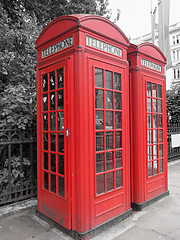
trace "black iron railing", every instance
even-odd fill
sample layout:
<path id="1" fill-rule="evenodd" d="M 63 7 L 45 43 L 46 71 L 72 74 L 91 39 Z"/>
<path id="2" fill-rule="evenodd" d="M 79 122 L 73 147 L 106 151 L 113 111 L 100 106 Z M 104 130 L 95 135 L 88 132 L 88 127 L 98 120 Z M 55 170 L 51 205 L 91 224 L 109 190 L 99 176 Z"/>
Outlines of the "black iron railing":
<path id="1" fill-rule="evenodd" d="M 180 147 L 178 147 L 172 148 L 172 140 L 171 135 L 176 134 L 180 134 L 180 124 L 168 124 L 167 132 L 167 136 L 168 152 L 168 161 L 177 160 L 175 159 L 180 159 Z"/>
<path id="2" fill-rule="evenodd" d="M 37 158 L 36 155 L 36 129 L 25 130 L 27 131 L 17 130 L 0 130 L 0 205 L 3 205 L 9 203 L 15 202 L 32 197 L 36 195 L 36 178 L 37 180 L 36 173 Z"/>

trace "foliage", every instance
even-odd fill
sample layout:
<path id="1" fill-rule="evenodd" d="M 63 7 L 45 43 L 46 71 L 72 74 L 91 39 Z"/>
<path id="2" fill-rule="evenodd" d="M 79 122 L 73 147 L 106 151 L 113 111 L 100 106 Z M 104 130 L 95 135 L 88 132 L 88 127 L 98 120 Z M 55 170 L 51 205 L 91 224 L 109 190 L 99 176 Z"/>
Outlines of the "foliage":
<path id="1" fill-rule="evenodd" d="M 23 172 L 20 171 L 20 156 L 12 156 L 11 159 L 11 181 L 11 188 L 14 189 L 18 189 L 20 186 L 20 179 L 23 178 L 23 184 L 26 185 L 28 184 L 30 171 L 30 160 L 24 157 L 22 160 L 23 168 Z M 0 171 L 0 186 L 2 186 L 2 188 L 0 190 L 0 194 L 5 193 L 8 191 L 9 185 L 9 160 L 7 157 L 4 162 L 4 166 Z"/>
<path id="2" fill-rule="evenodd" d="M 36 71 L 37 53 L 35 49 L 35 42 L 40 33 L 45 26 L 54 19 L 62 15 L 81 13 L 95 14 L 100 15 L 105 15 L 108 17 L 109 12 L 107 11 L 108 0 L 33 0 L 2 0 L 0 3 L 0 27 L 1 31 L 0 50 L 0 109 L 3 109 L 0 113 L 0 127 L 8 128 L 11 127 L 25 128 L 35 124 L 36 115 L 35 117 L 36 85 Z"/>
<path id="3" fill-rule="evenodd" d="M 172 87 L 172 89 L 168 91 L 167 92 L 167 114 L 168 122 L 171 124 L 180 124 L 180 85 L 178 86 L 179 85 Z"/>
<path id="4" fill-rule="evenodd" d="M 7 86 L 1 95 L 2 99 L 1 103 L 3 106 L 2 111 L 1 113 L 2 117 L 0 121 L 0 127 L 5 128 L 9 128 L 13 127 L 22 129 L 26 129 L 27 125 L 29 127 L 33 127 L 33 126 L 36 121 L 35 116 L 36 118 L 35 107 L 35 90 L 33 86 L 27 85 L 24 86 L 21 82 L 15 86 L 12 84 L 7 85 Z"/>

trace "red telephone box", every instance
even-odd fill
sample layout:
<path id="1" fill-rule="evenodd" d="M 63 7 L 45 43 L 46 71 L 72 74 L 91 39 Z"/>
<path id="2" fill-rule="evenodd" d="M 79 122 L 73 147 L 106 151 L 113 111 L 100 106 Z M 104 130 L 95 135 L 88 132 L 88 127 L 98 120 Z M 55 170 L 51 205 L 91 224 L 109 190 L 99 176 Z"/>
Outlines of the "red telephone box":
<path id="1" fill-rule="evenodd" d="M 86 15 L 72 15 L 60 17 L 51 22 L 42 32 L 36 42 L 36 48 L 38 52 L 37 77 L 37 126 L 38 148 L 38 210 L 66 228 L 82 234 L 101 224 L 121 216 L 131 214 L 130 197 L 130 160 L 129 147 L 130 143 L 129 130 L 129 95 L 128 72 L 127 49 L 129 45 L 128 39 L 116 25 L 103 17 Z"/>
<path id="2" fill-rule="evenodd" d="M 167 185 L 167 135 L 166 112 L 166 81 L 164 73 L 164 68 L 166 60 L 162 52 L 154 45 L 150 43 L 143 43 L 138 46 L 131 44 L 128 50 L 128 58 L 130 66 L 130 110 L 131 132 L 131 171 L 132 205 L 135 209 L 140 209 L 151 201 L 168 194 Z"/>

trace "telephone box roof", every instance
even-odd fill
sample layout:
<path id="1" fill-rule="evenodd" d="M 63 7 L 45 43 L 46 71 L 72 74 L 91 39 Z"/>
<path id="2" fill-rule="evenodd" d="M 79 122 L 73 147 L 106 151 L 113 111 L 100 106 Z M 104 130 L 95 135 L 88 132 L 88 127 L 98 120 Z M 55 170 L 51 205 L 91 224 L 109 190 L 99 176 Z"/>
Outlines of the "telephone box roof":
<path id="1" fill-rule="evenodd" d="M 124 34 L 120 28 L 109 20 L 103 17 L 95 15 L 81 14 L 76 14 L 74 15 L 69 15 L 61 16 L 57 18 L 47 25 L 41 33 L 36 41 L 35 46 L 37 48 L 61 35 L 65 34 L 77 28 L 81 28 L 86 30 L 103 36 L 110 39 L 117 41 L 126 46 L 129 46 L 129 41 L 125 34 Z"/>
<path id="2" fill-rule="evenodd" d="M 137 52 L 142 53 L 140 54 L 147 55 L 149 57 L 151 57 L 164 63 L 165 65 L 166 61 L 166 58 L 163 53 L 157 46 L 153 44 L 148 42 L 143 42 L 145 43 L 138 44 L 140 45 L 130 44 L 129 50 L 128 48 L 128 53 Z"/>

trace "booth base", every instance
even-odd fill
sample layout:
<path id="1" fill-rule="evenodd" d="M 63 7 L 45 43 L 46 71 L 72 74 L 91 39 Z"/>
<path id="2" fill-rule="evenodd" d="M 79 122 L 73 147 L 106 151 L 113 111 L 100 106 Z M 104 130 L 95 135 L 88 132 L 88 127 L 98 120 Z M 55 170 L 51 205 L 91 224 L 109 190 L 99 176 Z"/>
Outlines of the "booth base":
<path id="1" fill-rule="evenodd" d="M 129 210 L 114 218 L 94 228 L 82 233 L 74 230 L 69 230 L 65 228 L 61 225 L 57 223 L 48 217 L 36 210 L 36 215 L 41 219 L 45 221 L 51 225 L 53 227 L 58 228 L 58 229 L 72 237 L 72 238 L 82 240 L 88 239 L 91 237 L 93 237 L 112 227 L 129 217 L 133 213 L 132 209 L 129 209 Z"/>
<path id="2" fill-rule="evenodd" d="M 157 201 L 162 198 L 168 195 L 169 195 L 169 190 L 167 190 L 167 191 L 160 194 L 151 199 L 147 200 L 146 202 L 140 203 L 139 204 L 135 203 L 132 202 L 131 205 L 132 209 L 136 211 L 140 211 L 146 206 L 147 206 L 152 203 Z"/>

